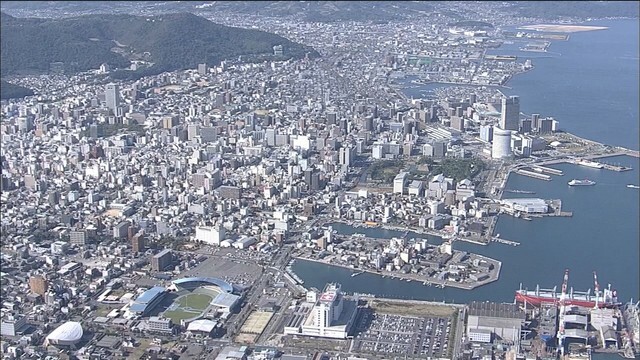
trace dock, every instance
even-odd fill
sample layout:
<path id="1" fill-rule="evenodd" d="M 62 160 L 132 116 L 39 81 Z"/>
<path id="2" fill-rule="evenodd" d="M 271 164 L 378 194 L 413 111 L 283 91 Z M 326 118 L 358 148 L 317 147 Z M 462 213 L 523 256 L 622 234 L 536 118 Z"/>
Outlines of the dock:
<path id="1" fill-rule="evenodd" d="M 563 175 L 563 171 L 556 169 L 546 167 L 538 165 L 534 165 L 531 167 L 535 170 L 537 170 L 539 169 L 542 173 L 546 173 L 554 175 L 562 176 Z"/>
<path id="2" fill-rule="evenodd" d="M 566 217 L 570 217 L 574 214 L 570 211 L 563 211 L 562 208 L 562 200 L 560 199 L 555 199 L 548 201 L 548 203 L 553 212 L 546 214 L 542 215 L 545 216 L 553 216 Z"/>
<path id="3" fill-rule="evenodd" d="M 513 241 L 508 240 L 499 238 L 494 238 L 490 241 L 513 246 L 519 246 L 520 244 L 519 242 Z"/>
<path id="4" fill-rule="evenodd" d="M 604 168 L 605 169 L 619 172 L 632 170 L 632 168 L 623 166 L 616 165 L 612 165 L 607 163 L 600 163 Z"/>
<path id="5" fill-rule="evenodd" d="M 517 174 L 534 178 L 541 180 L 550 181 L 551 179 L 552 178 L 548 175 L 531 171 L 519 169 L 515 171 Z"/>

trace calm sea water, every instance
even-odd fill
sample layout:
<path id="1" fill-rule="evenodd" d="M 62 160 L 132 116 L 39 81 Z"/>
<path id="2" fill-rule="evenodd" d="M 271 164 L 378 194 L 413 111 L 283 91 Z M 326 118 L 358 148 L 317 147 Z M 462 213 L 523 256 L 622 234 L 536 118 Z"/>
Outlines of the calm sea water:
<path id="1" fill-rule="evenodd" d="M 551 199 L 562 199 L 564 211 L 573 211 L 573 217 L 544 218 L 527 221 L 506 216 L 500 216 L 496 231 L 503 238 L 520 242 L 516 247 L 495 243 L 485 246 L 456 241 L 453 248 L 477 253 L 502 260 L 502 271 L 498 281 L 471 291 L 450 288 L 442 289 L 425 286 L 420 283 L 385 278 L 372 274 L 363 274 L 351 278 L 351 270 L 298 260 L 292 268 L 305 282 L 305 286 L 322 287 L 327 282 L 338 281 L 347 292 L 369 293 L 385 297 L 408 298 L 453 302 L 468 302 L 474 300 L 513 301 L 515 290 L 521 285 L 533 289 L 537 283 L 543 288 L 560 287 L 565 267 L 570 269 L 569 285 L 580 291 L 594 290 L 593 271 L 597 271 L 601 287 L 611 284 L 623 301 L 639 298 L 638 260 L 640 231 L 638 222 L 639 214 L 640 190 L 625 187 L 629 184 L 638 184 L 640 161 L 636 158 L 621 156 L 602 160 L 610 163 L 634 167 L 633 171 L 621 172 L 594 169 L 568 164 L 560 164 L 553 167 L 564 171 L 564 176 L 553 176 L 553 180 L 549 182 L 513 174 L 509 179 L 506 188 L 535 191 L 536 195 L 527 195 Z M 379 229 L 351 228 L 336 224 L 334 228 L 341 232 L 358 232 L 377 237 L 399 236 L 403 233 Z M 588 178 L 597 182 L 596 186 L 568 187 L 568 180 Z M 428 237 L 431 243 L 441 243 L 440 238 Z M 416 237 L 421 235 L 409 234 Z"/>
<path id="2" fill-rule="evenodd" d="M 518 49 L 525 43 L 517 41 L 512 44 L 505 44 L 501 48 L 489 51 L 490 54 L 517 55 L 521 63 L 530 58 L 535 68 L 528 72 L 516 76 L 506 84 L 510 88 L 499 88 L 506 94 L 520 96 L 521 111 L 527 114 L 538 113 L 544 116 L 554 116 L 559 122 L 562 129 L 583 137 L 608 144 L 626 147 L 635 150 L 639 149 L 639 109 L 638 105 L 640 78 L 640 27 L 639 19 L 633 20 L 614 20 L 590 22 L 584 25 L 607 26 L 607 30 L 585 32 L 571 34 L 568 41 L 553 41 L 548 53 L 523 52 Z M 438 88 L 450 86 L 446 84 L 430 84 L 422 86 L 411 85 L 407 80 L 406 94 L 417 98 L 426 95 L 428 91 Z"/>
<path id="3" fill-rule="evenodd" d="M 593 271 L 597 271 L 601 287 L 611 283 L 623 301 L 640 298 L 639 259 L 640 243 L 639 217 L 640 190 L 626 188 L 626 184 L 640 184 L 640 160 L 624 156 L 604 160 L 608 162 L 633 167 L 633 171 L 619 173 L 565 164 L 553 166 L 564 171 L 564 177 L 553 176 L 551 183 L 513 174 L 508 181 L 507 188 L 536 191 L 535 197 L 563 199 L 563 209 L 574 212 L 573 218 L 547 218 L 528 221 L 501 216 L 496 231 L 504 238 L 521 242 L 519 247 L 497 244 L 485 247 L 457 241 L 455 248 L 475 252 L 501 260 L 504 264 L 499 281 L 471 291 L 428 287 L 418 283 L 394 280 L 367 273 L 352 278 L 350 270 L 302 261 L 296 262 L 293 268 L 308 286 L 323 287 L 326 282 L 338 281 L 346 291 L 368 293 L 389 297 L 461 302 L 476 300 L 513 301 L 514 291 L 520 286 L 534 288 L 536 284 L 546 287 L 560 286 L 565 268 L 570 268 L 569 285 L 579 290 L 593 289 Z M 553 41 L 549 54 L 518 53 L 532 57 L 536 69 L 515 77 L 508 85 L 514 89 L 506 92 L 521 96 L 521 110 L 526 113 L 538 113 L 558 118 L 563 129 L 581 136 L 609 144 L 638 149 L 639 105 L 638 20 L 613 20 L 594 22 L 588 24 L 608 26 L 608 30 L 572 34 L 568 42 Z M 598 185 L 575 188 L 567 187 L 567 181 L 574 179 L 588 178 L 596 181 Z M 379 237 L 389 237 L 395 235 L 381 230 L 366 230 Z"/>

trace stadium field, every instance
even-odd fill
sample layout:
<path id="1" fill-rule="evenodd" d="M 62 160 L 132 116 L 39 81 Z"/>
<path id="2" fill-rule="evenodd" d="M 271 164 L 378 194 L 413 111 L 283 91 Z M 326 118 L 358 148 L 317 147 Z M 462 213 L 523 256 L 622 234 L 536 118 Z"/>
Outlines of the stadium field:
<path id="1" fill-rule="evenodd" d="M 190 293 L 180 297 L 164 312 L 163 316 L 170 319 L 175 323 L 179 324 L 181 320 L 194 318 L 202 314 L 207 308 L 213 299 L 212 296 L 205 294 Z"/>

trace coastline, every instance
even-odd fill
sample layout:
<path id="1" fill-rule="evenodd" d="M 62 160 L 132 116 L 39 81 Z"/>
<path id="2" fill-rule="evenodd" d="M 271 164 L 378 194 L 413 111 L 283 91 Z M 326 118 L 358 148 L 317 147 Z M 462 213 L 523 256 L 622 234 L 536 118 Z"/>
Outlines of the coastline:
<path id="1" fill-rule="evenodd" d="M 495 265 L 494 269 L 490 274 L 489 278 L 472 284 L 464 284 L 443 280 L 445 281 L 428 278 L 422 278 L 416 275 L 410 274 L 403 274 L 382 270 L 379 272 L 368 269 L 356 268 L 342 264 L 337 264 L 317 259 L 310 258 L 303 256 L 294 256 L 293 259 L 298 260 L 303 260 L 323 264 L 323 265 L 334 266 L 357 271 L 360 272 L 364 272 L 380 276 L 385 276 L 394 279 L 408 281 L 406 280 L 421 282 L 426 286 L 425 283 L 442 287 L 450 287 L 465 290 L 472 290 L 482 286 L 499 280 L 502 263 L 501 261 L 489 258 L 481 255 L 475 254 L 477 257 Z"/>
<path id="2" fill-rule="evenodd" d="M 591 31 L 606 30 L 610 28 L 602 26 L 584 25 L 558 24 L 536 24 L 534 25 L 526 25 L 516 28 L 519 30 L 531 30 L 539 32 L 550 32 L 571 33 Z"/>
<path id="3" fill-rule="evenodd" d="M 444 241 L 449 240 L 458 241 L 462 241 L 484 246 L 488 245 L 490 241 L 485 243 L 480 240 L 462 237 L 440 231 L 427 228 L 416 228 L 404 226 L 398 226 L 381 224 L 372 225 L 365 222 L 350 223 L 338 218 L 330 218 L 324 221 L 322 225 L 329 223 L 341 223 L 355 228 L 362 227 L 374 229 L 377 228 L 381 228 L 387 230 L 406 232 L 413 232 L 422 235 L 429 235 L 439 237 Z M 493 234 L 487 235 L 489 238 L 493 238 Z"/>

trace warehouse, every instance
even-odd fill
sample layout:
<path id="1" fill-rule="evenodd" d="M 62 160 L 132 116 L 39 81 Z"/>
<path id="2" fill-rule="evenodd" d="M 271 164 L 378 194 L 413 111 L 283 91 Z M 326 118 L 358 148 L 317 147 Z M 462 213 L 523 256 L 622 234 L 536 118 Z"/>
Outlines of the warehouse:
<path id="1" fill-rule="evenodd" d="M 519 199 L 507 199 L 501 200 L 501 204 L 505 210 L 510 211 L 518 211 L 526 213 L 547 213 L 549 208 L 547 204 L 544 199 L 536 198 L 521 198 Z"/>
<path id="2" fill-rule="evenodd" d="M 519 339 L 521 330 L 525 320 L 525 314 L 516 304 L 508 304 L 488 302 L 474 302 L 469 305 L 467 328 L 467 336 L 471 339 L 477 337 L 478 341 L 487 342 L 486 332 L 490 331 L 494 339 L 514 342 Z"/>

